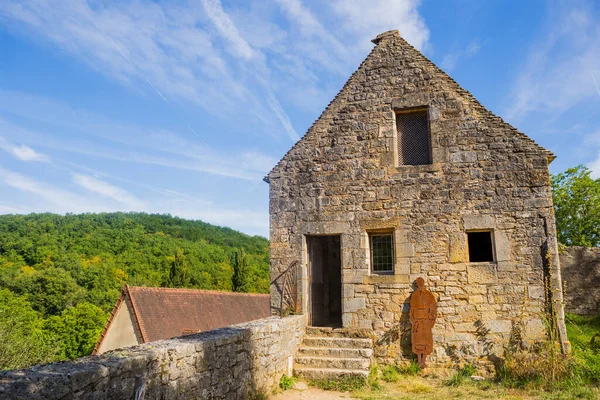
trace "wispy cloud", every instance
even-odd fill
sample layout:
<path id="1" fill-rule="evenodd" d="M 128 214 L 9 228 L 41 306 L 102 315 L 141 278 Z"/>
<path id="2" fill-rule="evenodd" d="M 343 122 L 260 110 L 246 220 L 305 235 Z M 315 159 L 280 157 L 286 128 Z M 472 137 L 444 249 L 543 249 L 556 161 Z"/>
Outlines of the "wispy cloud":
<path id="1" fill-rule="evenodd" d="M 108 183 L 95 177 L 81 174 L 73 174 L 73 182 L 87 190 L 115 200 L 125 205 L 132 210 L 144 210 L 144 203 L 134 195 L 124 189 Z"/>
<path id="2" fill-rule="evenodd" d="M 0 117 L 0 135 L 32 145 L 134 163 L 150 164 L 249 180 L 260 180 L 276 162 L 276 158 L 259 152 L 251 148 L 238 149 L 230 145 L 222 149 L 218 149 L 171 131 L 153 129 L 115 121 L 81 109 L 75 109 L 47 98 L 20 93 L 0 90 L 0 109 L 27 119 L 44 123 L 49 131 L 55 131 L 52 135 L 47 132 L 41 132 L 21 126 Z M 78 140 L 74 140 L 64 134 L 65 128 L 70 132 L 77 133 Z M 5 141 L 5 147 L 12 149 L 15 146 Z M 264 160 L 259 165 L 253 159 Z M 1 139 L 0 148 L 4 148 Z M 209 132 L 203 134 L 214 135 Z"/>
<path id="3" fill-rule="evenodd" d="M 592 71 L 591 73 L 593 82 L 597 92 L 600 97 L 600 87 L 599 87 L 594 73 Z"/>
<path id="4" fill-rule="evenodd" d="M 108 211 L 107 207 L 103 206 L 98 202 L 74 193 L 40 181 L 25 175 L 0 167 L 0 183 L 28 193 L 34 196 L 33 200 L 45 204 L 43 209 L 37 211 L 57 211 L 63 209 L 70 210 L 69 212 L 79 213 L 89 211 Z"/>
<path id="5" fill-rule="evenodd" d="M 473 39 L 463 50 L 455 50 L 448 53 L 444 56 L 440 64 L 440 65 L 445 71 L 449 72 L 453 71 L 461 60 L 466 60 L 476 55 L 486 43 L 478 39 Z"/>
<path id="6" fill-rule="evenodd" d="M 199 105 L 212 114 L 230 119 L 239 115 L 252 115 L 251 119 L 263 133 L 274 134 L 281 118 L 271 112 L 270 106 L 261 95 L 253 90 L 252 73 L 246 72 L 253 50 L 241 37 L 217 0 L 204 0 L 204 8 L 198 8 L 195 2 L 165 5 L 147 1 L 101 3 L 72 0 L 60 1 L 42 0 L 27 3 L 0 2 L 0 15 L 20 32 L 24 26 L 31 37 L 48 42 L 79 59 L 98 71 L 127 85 L 146 92 L 150 90 L 167 102 L 169 97 L 188 101 Z M 216 39 L 207 28 L 208 20 L 215 25 L 219 34 L 226 38 L 234 50 L 230 54 L 241 57 L 240 61 L 230 58 L 222 49 L 215 45 Z"/>
<path id="7" fill-rule="evenodd" d="M 15 157 L 23 161 L 46 162 L 50 160 L 48 156 L 39 153 L 30 147 L 23 144 L 19 145 L 16 145 L 8 141 L 1 136 L 0 137 L 0 149 L 1 149 L 11 154 Z"/>
<path id="8" fill-rule="evenodd" d="M 598 94 L 598 89 L 594 83 L 593 73 L 600 70 L 600 26 L 593 19 L 592 4 L 586 1 L 568 2 L 567 1 L 551 2 L 548 11 L 546 29 L 532 46 L 527 60 L 515 82 L 514 87 L 507 99 L 508 106 L 505 114 L 510 119 L 517 121 L 532 113 L 537 112 L 555 117 L 575 107 L 584 100 Z"/>

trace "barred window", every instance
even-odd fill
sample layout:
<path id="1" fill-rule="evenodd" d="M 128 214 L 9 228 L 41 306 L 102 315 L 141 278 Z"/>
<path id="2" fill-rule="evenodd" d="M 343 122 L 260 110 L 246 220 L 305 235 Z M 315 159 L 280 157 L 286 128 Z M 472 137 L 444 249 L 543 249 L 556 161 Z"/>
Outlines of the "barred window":
<path id="1" fill-rule="evenodd" d="M 392 273 L 394 266 L 393 239 L 393 233 L 378 234 L 369 234 L 370 241 L 371 263 L 372 271 L 376 273 Z"/>
<path id="2" fill-rule="evenodd" d="M 396 113 L 398 159 L 399 165 L 424 165 L 432 163 L 430 145 L 430 134 L 428 125 L 427 110 L 415 110 L 417 111 L 402 112 Z"/>

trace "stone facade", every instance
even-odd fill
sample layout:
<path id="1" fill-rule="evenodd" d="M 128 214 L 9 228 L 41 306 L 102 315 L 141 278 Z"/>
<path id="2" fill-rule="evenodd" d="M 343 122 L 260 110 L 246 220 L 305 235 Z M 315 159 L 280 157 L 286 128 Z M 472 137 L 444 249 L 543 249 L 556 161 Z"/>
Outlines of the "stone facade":
<path id="1" fill-rule="evenodd" d="M 270 393 L 278 384 L 282 374 L 292 375 L 293 357 L 302 341 L 306 326 L 303 315 L 283 318 L 274 317 L 175 339 L 159 341 L 101 355 L 81 358 L 70 362 L 49 364 L 25 370 L 0 372 L 0 399 L 136 399 L 247 399 L 258 393 Z M 138 398 L 141 390 L 146 393 Z"/>
<path id="2" fill-rule="evenodd" d="M 410 328 L 408 320 L 408 303 L 417 277 L 424 277 L 427 287 L 438 299 L 438 316 L 434 331 L 434 352 L 429 359 L 436 363 L 448 362 L 457 355 L 464 359 L 476 359 L 491 353 L 501 354 L 515 322 L 522 325 L 526 339 L 531 341 L 543 338 L 545 334 L 541 317 L 545 307 L 544 279 L 551 279 L 561 338 L 566 346 L 557 246 L 548 167 L 553 155 L 483 107 L 475 98 L 400 37 L 396 30 L 377 36 L 373 50 L 306 134 L 284 157 L 265 179 L 270 185 L 270 235 L 271 241 L 272 307 L 279 307 L 279 288 L 276 279 L 292 261 L 299 260 L 303 266 L 298 285 L 298 295 L 305 313 L 310 314 L 310 290 L 307 239 L 313 235 L 341 235 L 342 323 L 344 328 L 365 329 L 373 333 L 377 342 L 377 356 L 382 359 L 404 359 L 410 355 Z M 427 109 L 432 163 L 428 165 L 410 166 L 398 165 L 395 118 L 397 113 L 414 108 Z M 394 272 L 387 275 L 372 273 L 370 266 L 369 232 L 383 229 L 393 232 Z M 493 262 L 469 263 L 466 231 L 487 230 L 493 232 L 495 258 Z"/>
<path id="3" fill-rule="evenodd" d="M 565 309 L 569 312 L 581 315 L 596 315 L 600 314 L 600 248 L 577 247 L 569 247 L 561 251 L 560 256 L 561 267 L 565 290 Z"/>

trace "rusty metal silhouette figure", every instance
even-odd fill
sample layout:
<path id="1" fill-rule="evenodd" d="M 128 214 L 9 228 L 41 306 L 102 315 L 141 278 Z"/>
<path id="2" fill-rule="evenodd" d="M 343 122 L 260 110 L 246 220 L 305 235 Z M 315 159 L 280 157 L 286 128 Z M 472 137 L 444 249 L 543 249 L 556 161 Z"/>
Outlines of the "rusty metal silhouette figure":
<path id="1" fill-rule="evenodd" d="M 410 320 L 412 327 L 412 333 L 411 337 L 412 345 L 412 350 L 418 357 L 418 363 L 422 369 L 426 367 L 426 358 L 433 350 L 433 343 L 432 328 L 435 323 L 437 312 L 437 304 L 435 298 L 431 292 L 424 288 L 425 280 L 419 277 L 416 281 L 418 288 L 412 293 L 410 303 Z"/>

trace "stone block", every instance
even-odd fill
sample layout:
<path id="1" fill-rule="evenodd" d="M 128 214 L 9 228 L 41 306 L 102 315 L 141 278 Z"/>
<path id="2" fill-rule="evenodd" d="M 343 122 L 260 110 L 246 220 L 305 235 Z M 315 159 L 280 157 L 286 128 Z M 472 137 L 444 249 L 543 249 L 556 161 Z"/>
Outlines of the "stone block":
<path id="1" fill-rule="evenodd" d="M 343 309 L 344 313 L 352 313 L 358 311 L 358 310 L 366 307 L 366 299 L 364 298 L 349 298 L 347 299 L 343 299 L 342 301 Z"/>
<path id="2" fill-rule="evenodd" d="M 500 230 L 494 230 L 494 242 L 496 253 L 496 261 L 511 261 L 511 253 L 510 244 L 508 238 L 506 234 Z"/>
<path id="3" fill-rule="evenodd" d="M 546 328 L 544 324 L 541 319 L 537 318 L 538 319 L 530 319 L 524 322 L 524 339 L 531 342 L 538 341 L 546 337 Z"/>
<path id="4" fill-rule="evenodd" d="M 450 234 L 449 247 L 449 263 L 460 263 L 467 262 L 467 248 L 466 235 L 462 232 L 454 232 Z"/>
<path id="5" fill-rule="evenodd" d="M 511 321 L 509 320 L 493 320 L 489 321 L 485 321 L 487 329 L 489 329 L 490 334 L 491 333 L 509 333 L 511 329 L 512 325 Z"/>
<path id="6" fill-rule="evenodd" d="M 450 162 L 456 163 L 471 162 L 476 162 L 477 160 L 477 153 L 473 151 L 458 151 L 460 152 L 455 152 L 450 154 Z"/>
<path id="7" fill-rule="evenodd" d="M 529 296 L 531 299 L 542 300 L 545 298 L 545 290 L 544 286 L 529 286 L 528 288 Z"/>
<path id="8" fill-rule="evenodd" d="M 494 229 L 496 224 L 494 216 L 486 215 L 464 215 L 463 218 L 463 226 L 465 230 L 477 230 Z"/>
<path id="9" fill-rule="evenodd" d="M 405 275 L 410 273 L 411 271 L 411 262 L 410 258 L 397 258 L 395 262 L 394 269 L 394 274 L 397 275 Z"/>
<path id="10" fill-rule="evenodd" d="M 395 245 L 395 249 L 396 257 L 399 258 L 409 258 L 414 256 L 414 247 L 412 243 L 396 243 Z"/>
<path id="11" fill-rule="evenodd" d="M 493 283 L 497 282 L 497 273 L 495 269 L 495 265 L 491 263 L 468 265 L 467 268 L 468 284 L 486 284 Z"/>

